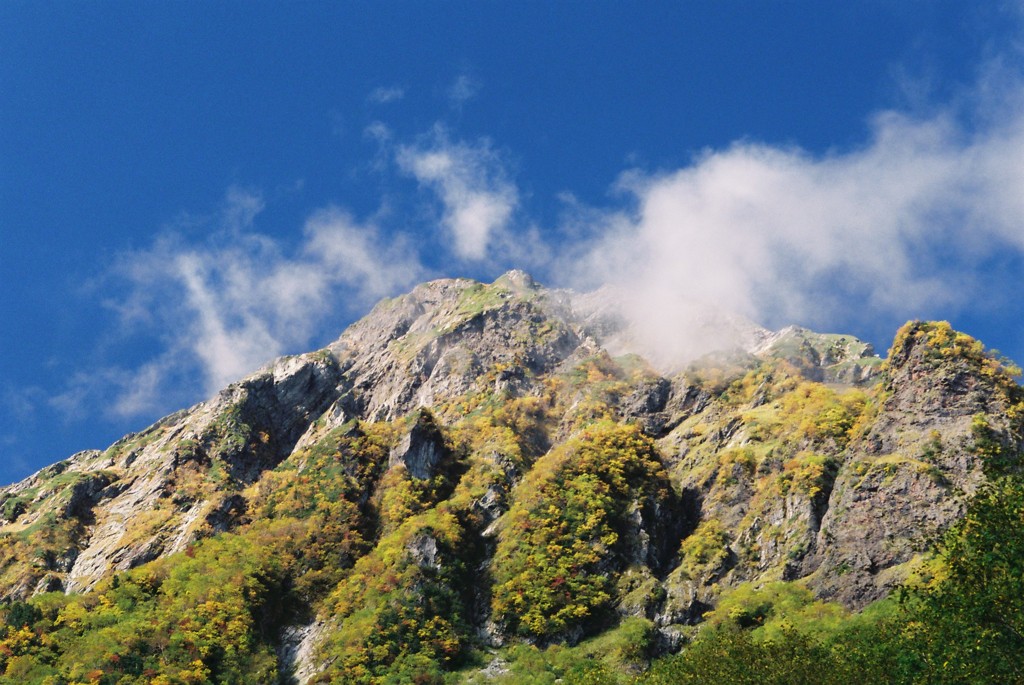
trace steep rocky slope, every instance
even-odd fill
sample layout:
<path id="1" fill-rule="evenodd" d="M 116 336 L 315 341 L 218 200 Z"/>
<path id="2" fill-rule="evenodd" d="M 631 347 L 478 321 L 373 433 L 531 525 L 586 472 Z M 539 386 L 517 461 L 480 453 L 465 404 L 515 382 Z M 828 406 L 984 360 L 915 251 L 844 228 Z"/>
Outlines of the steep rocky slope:
<path id="1" fill-rule="evenodd" d="M 371 682 L 406 669 L 455 668 L 472 649 L 516 643 L 572 643 L 636 616 L 656 629 L 662 649 L 673 649 L 727 590 L 748 582 L 800 581 L 820 596 L 856 609 L 884 596 L 907 577 L 935 537 L 955 520 L 992 463 L 1017 463 L 1021 446 L 1021 397 L 1008 372 L 975 341 L 943 324 L 911 323 L 901 330 L 885 363 L 856 338 L 790 328 L 774 333 L 744 323 L 746 348 L 727 349 L 666 373 L 631 351 L 625 319 L 595 305 L 595 297 L 544 289 L 522 272 L 510 272 L 490 285 L 451 279 L 422 284 L 407 295 L 382 302 L 324 350 L 278 360 L 206 401 L 99 451 L 83 452 L 0 491 L 0 595 L 17 600 L 58 592 L 87 594 L 53 610 L 55 625 L 71 625 L 70 607 L 79 607 L 77 639 L 87 639 L 104 606 L 138 585 L 117 626 L 145 619 L 154 626 L 176 601 L 191 611 L 215 601 L 193 578 L 229 571 L 240 587 L 261 587 L 215 603 L 242 632 L 232 660 L 180 626 L 181 658 L 162 648 L 140 647 L 138 671 L 184 674 L 198 662 L 211 678 L 234 668 L 281 680 Z M 54 673 L 71 649 L 54 647 Z M 94 667 L 135 677 L 107 660 Z"/>

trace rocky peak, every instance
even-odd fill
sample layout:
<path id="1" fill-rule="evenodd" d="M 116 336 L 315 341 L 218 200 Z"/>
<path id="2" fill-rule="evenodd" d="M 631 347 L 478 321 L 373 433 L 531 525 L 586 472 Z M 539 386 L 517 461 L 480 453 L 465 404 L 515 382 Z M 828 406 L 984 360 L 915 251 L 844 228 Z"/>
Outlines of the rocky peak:
<path id="1" fill-rule="evenodd" d="M 998 454 L 1013 455 L 1010 459 L 1019 464 L 1020 437 L 1006 417 L 1011 395 L 1019 395 L 1020 389 L 999 362 L 986 352 L 979 341 L 953 330 L 947 322 L 911 322 L 897 332 L 884 372 L 882 403 L 870 426 L 851 443 L 846 467 L 837 477 L 830 506 L 822 522 L 819 546 L 823 566 L 812 583 L 821 594 L 858 606 L 882 596 L 906 576 L 894 570 L 907 563 L 961 514 L 965 498 L 976 490 Z"/>
<path id="2" fill-rule="evenodd" d="M 340 653 L 357 648 L 398 610 L 402 626 L 438 627 L 446 650 L 473 635 L 496 645 L 518 639 L 573 642 L 628 615 L 646 622 L 670 646 L 729 590 L 745 583 L 798 579 L 823 597 L 857 608 L 888 593 L 910 574 L 922 549 L 961 515 L 964 497 L 978 487 L 996 459 L 1020 461 L 1024 397 L 1006 370 L 974 340 L 942 323 L 911 322 L 898 333 L 887 363 L 858 338 L 789 327 L 774 333 L 733 318 L 730 347 L 669 375 L 641 354 L 644 333 L 609 290 L 583 295 L 544 288 L 522 271 L 511 271 L 489 285 L 461 278 L 432 281 L 379 304 L 324 350 L 276 360 L 213 397 L 99 451 L 85 451 L 0 491 L 0 591 L 10 599 L 54 590 L 106 592 L 101 580 L 158 559 L 162 570 L 220 544 L 241 546 L 214 562 L 233 563 L 243 545 L 280 552 L 281 583 L 308 623 L 279 627 L 278 654 L 304 678 L 345 679 Z M 561 605 L 550 617 L 530 609 Z"/>
<path id="3" fill-rule="evenodd" d="M 489 285 L 463 279 L 434 281 L 417 287 L 410 294 L 382 302 L 365 318 L 351 327 L 328 349 L 337 356 L 352 382 L 354 399 L 368 418 L 392 420 L 420 406 L 443 404 L 446 400 L 465 394 L 484 380 L 494 382 L 487 374 L 499 365 L 528 382 L 560 364 L 585 342 L 586 333 L 562 311 L 547 306 L 547 293 L 523 272 L 511 272 Z"/>
<path id="4" fill-rule="evenodd" d="M 541 290 L 541 286 L 526 272 L 518 269 L 514 269 L 505 273 L 495 281 L 494 285 L 499 285 L 506 286 L 516 292 L 524 292 Z"/>
<path id="5" fill-rule="evenodd" d="M 851 335 L 831 334 L 820 334 L 798 326 L 789 326 L 768 335 L 751 351 L 758 356 L 784 360 L 796 366 L 808 379 L 828 383 L 843 383 L 855 385 L 863 385 L 875 379 L 881 369 L 882 361 L 875 353 L 873 346 Z"/>

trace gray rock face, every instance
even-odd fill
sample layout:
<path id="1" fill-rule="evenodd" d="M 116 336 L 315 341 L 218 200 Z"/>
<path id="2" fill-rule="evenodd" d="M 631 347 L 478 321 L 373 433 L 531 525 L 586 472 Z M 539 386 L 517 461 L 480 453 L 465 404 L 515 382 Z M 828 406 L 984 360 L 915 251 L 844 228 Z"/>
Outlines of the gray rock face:
<path id="1" fill-rule="evenodd" d="M 991 439 L 1019 458 L 1022 445 L 1014 443 L 1005 416 L 1007 407 L 999 376 L 982 357 L 935 347 L 913 329 L 901 336 L 886 369 L 869 362 L 872 376 L 886 381 L 877 394 L 881 406 L 866 413 L 866 424 L 847 445 L 803 443 L 786 447 L 758 436 L 758 423 L 776 400 L 764 385 L 753 390 L 745 404 L 729 406 L 721 397 L 688 398 L 685 380 L 676 379 L 665 413 L 678 415 L 659 443 L 673 474 L 689 497 L 696 521 L 716 523 L 717 529 L 698 529 L 683 541 L 681 562 L 662 582 L 665 600 L 654 608 L 655 622 L 667 631 L 675 624 L 697 622 L 724 589 L 743 582 L 802 579 L 820 596 L 856 609 L 884 596 L 906 579 L 919 557 L 961 515 L 964 501 L 985 478 L 985 458 L 977 448 L 976 424 L 990 425 Z M 783 332 L 756 356 L 782 360 L 807 376 L 843 388 L 842 378 L 834 374 L 829 357 L 814 347 L 842 342 L 859 355 L 870 351 L 845 336 L 827 336 L 792 330 Z M 704 540 L 701 554 L 686 553 L 691 540 Z M 795 341 L 797 352 L 786 353 L 780 344 Z M 814 473 L 813 484 L 798 481 Z M 832 360 L 850 358 L 833 352 Z"/>
<path id="2" fill-rule="evenodd" d="M 415 423 L 391 452 L 389 460 L 389 467 L 400 463 L 404 464 L 410 475 L 414 478 L 424 480 L 432 477 L 440 463 L 448 454 L 443 435 L 428 412 L 421 411 Z"/>
<path id="3" fill-rule="evenodd" d="M 423 568 L 440 569 L 441 565 L 437 540 L 433 537 L 425 534 L 420 534 L 409 543 L 408 550 L 415 564 Z"/>
<path id="4" fill-rule="evenodd" d="M 360 482 L 351 504 L 371 512 L 387 493 L 380 485 L 385 461 L 413 478 L 412 493 L 446 482 L 429 506 L 447 498 L 459 486 L 473 548 L 472 566 L 485 584 L 508 511 L 536 458 L 593 420 L 634 421 L 655 443 L 674 490 L 670 498 L 628 501 L 614 544 L 615 563 L 601 569 L 618 585 L 610 616 L 644 616 L 656 622 L 664 645 L 678 646 L 685 624 L 698 623 L 723 591 L 742 583 L 801 578 L 820 595 L 856 608 L 882 596 L 902 580 L 914 557 L 961 513 L 962 501 L 985 477 L 973 427 L 978 415 L 990 418 L 995 436 L 1007 439 L 1004 404 L 993 380 L 969 360 L 937 357 L 917 337 L 905 337 L 884 369 L 870 346 L 850 336 L 822 335 L 794 327 L 774 333 L 736 323 L 748 345 L 666 378 L 637 356 L 611 356 L 637 350 L 627 316 L 601 309 L 601 296 L 545 290 L 522 272 L 511 272 L 489 286 L 462 279 L 427 282 L 404 296 L 382 302 L 323 351 L 277 360 L 210 399 L 119 441 L 105 451 L 82 452 L 0 492 L 0 533 L 16 541 L 52 518 L 63 535 L 1 568 L 3 596 L 18 598 L 45 591 L 87 592 L 107 574 L 183 550 L 201 537 L 235 529 L 257 516 L 262 502 L 253 493 L 280 474 L 260 480 L 284 462 L 298 474 L 320 457 L 341 477 Z M 844 424 L 833 436 L 809 418 L 786 416 L 785 394 L 841 391 L 868 397 L 859 389 L 884 378 L 885 385 L 859 428 Z M 306 682 L 324 666 L 315 662 L 315 648 L 333 624 L 327 619 L 286 629 L 279 655 L 294 681 Z M 435 530 L 402 543 L 421 571 L 438 571 L 464 550 L 440 549 Z M 491 645 L 511 640 L 490 618 L 490 586 L 477 588 L 468 622 Z M 486 415 L 497 407 L 509 413 L 481 445 L 457 441 L 458 420 Z M 328 450 L 342 442 L 338 436 L 380 441 L 361 464 Z M 544 414 L 537 427 L 508 408 L 518 402 Z M 521 445 L 498 430 L 537 431 Z M 583 628 L 576 625 L 564 638 L 580 639 Z"/>
<path id="5" fill-rule="evenodd" d="M 756 356 L 786 360 L 799 368 L 805 377 L 818 382 L 863 385 L 877 378 L 882 362 L 870 344 L 848 335 L 821 334 L 796 326 L 790 326 L 767 336 L 753 351 Z"/>
<path id="6" fill-rule="evenodd" d="M 408 295 L 380 303 L 367 317 L 352 326 L 329 349 L 340 359 L 351 382 L 359 414 L 370 420 L 393 420 L 421 406 L 434 406 L 471 391 L 485 374 L 500 365 L 509 370 L 503 381 L 526 377 L 548 372 L 568 357 L 584 342 L 585 332 L 575 322 L 555 312 L 555 307 L 534 283 L 507 277 L 489 288 L 468 280 L 436 281 L 419 286 Z"/>
<path id="7" fill-rule="evenodd" d="M 908 335 L 903 346 L 893 350 L 886 388 L 889 394 L 868 433 L 850 448 L 851 457 L 837 477 L 809 565 L 817 567 L 810 584 L 821 595 L 857 608 L 881 597 L 906 578 L 899 567 L 927 548 L 961 514 L 964 500 L 984 480 L 984 460 L 974 451 L 973 417 L 980 414 L 999 417 L 1004 410 L 994 384 L 969 360 L 954 358 L 937 363 L 928 344 Z"/>
<path id="8" fill-rule="evenodd" d="M 280 664 L 280 685 L 306 685 L 323 667 L 314 660 L 315 648 L 322 638 L 326 625 L 323 621 L 314 621 L 308 624 L 289 625 L 284 629 L 277 652 Z"/>
<path id="9" fill-rule="evenodd" d="M 424 406 L 438 406 L 487 382 L 498 392 L 514 395 L 533 389 L 537 377 L 557 367 L 581 348 L 597 348 L 562 296 L 545 291 L 523 272 L 511 272 L 489 287 L 466 279 L 427 282 L 405 296 L 381 303 L 367 317 L 353 325 L 327 350 L 278 360 L 221 392 L 216 398 L 167 417 L 141 433 L 127 436 L 103 452 L 83 452 L 20 483 L 0 490 L 0 516 L 15 530 L 27 528 L 51 511 L 72 527 L 79 527 L 72 547 L 48 552 L 54 558 L 66 559 L 68 568 L 36 569 L 26 559 L 23 580 L 5 585 L 5 596 L 22 597 L 30 593 L 48 572 L 70 592 L 88 590 L 109 571 L 126 569 L 182 549 L 198 537 L 230 529 L 244 520 L 246 504 L 241 491 L 300 447 L 309 446 L 328 431 L 354 419 L 391 421 Z M 429 479 L 448 453 L 437 429 L 419 421 L 392 452 L 392 463 L 402 462 L 414 478 Z M 61 489 L 45 490 L 48 482 L 77 478 L 67 494 Z"/>
<path id="10" fill-rule="evenodd" d="M 20 520 L 8 522 L 22 529 L 53 513 L 58 524 L 76 529 L 73 547 L 50 551 L 55 558 L 68 560 L 48 571 L 69 593 L 87 590 L 111 570 L 124 570 L 182 548 L 197 537 L 233 527 L 244 511 L 244 501 L 236 491 L 288 456 L 299 437 L 320 414 L 346 390 L 337 362 L 326 352 L 280 360 L 191 409 L 169 416 L 143 432 L 127 436 L 105 451 L 84 452 L 0 492 L 0 498 L 12 503 L 6 509 Z M 24 584 L 5 587 L 6 596 L 24 596 Z M 24 569 L 29 583 L 47 569 Z M 218 482 L 210 479 L 211 470 L 223 474 Z M 22 501 L 20 493 L 32 493 L 32 501 Z M 57 482 L 70 484 L 67 488 L 48 485 Z"/>

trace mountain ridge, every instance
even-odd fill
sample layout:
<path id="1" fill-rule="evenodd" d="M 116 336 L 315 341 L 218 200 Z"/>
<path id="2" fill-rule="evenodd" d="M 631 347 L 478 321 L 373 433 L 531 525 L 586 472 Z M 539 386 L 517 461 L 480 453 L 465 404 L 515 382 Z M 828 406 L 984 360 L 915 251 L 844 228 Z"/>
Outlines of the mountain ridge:
<path id="1" fill-rule="evenodd" d="M 1019 394 L 1008 372 L 975 341 L 942 323 L 910 323 L 900 330 L 886 362 L 853 336 L 819 334 L 794 326 L 773 333 L 743 323 L 750 346 L 710 355 L 665 376 L 630 349 L 625 319 L 594 306 L 594 297 L 544 288 L 523 272 L 512 271 L 488 285 L 462 278 L 433 281 L 379 304 L 325 349 L 275 360 L 206 401 L 168 416 L 102 451 L 83 452 L 0 490 L 0 594 L 15 601 L 50 592 L 106 594 L 117 575 L 169 568 L 225 535 L 265 537 L 287 562 L 278 581 L 293 589 L 262 643 L 280 678 L 376 680 L 416 653 L 448 669 L 473 645 L 574 643 L 632 617 L 650 622 L 664 649 L 675 650 L 725 591 L 749 583 L 800 581 L 817 595 L 856 610 L 887 595 L 920 566 L 926 546 L 961 515 L 965 499 L 985 480 L 986 464 L 1020 458 Z M 434 627 L 392 656 L 378 657 L 356 628 L 382 624 L 381 599 L 409 621 Z M 309 544 L 307 551 L 293 549 L 284 527 Z"/>

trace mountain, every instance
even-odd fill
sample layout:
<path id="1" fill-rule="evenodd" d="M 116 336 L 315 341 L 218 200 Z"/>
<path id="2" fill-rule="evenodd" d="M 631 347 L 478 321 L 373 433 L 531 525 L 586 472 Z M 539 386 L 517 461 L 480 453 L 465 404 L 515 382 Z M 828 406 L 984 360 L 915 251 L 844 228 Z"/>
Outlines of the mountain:
<path id="1" fill-rule="evenodd" d="M 806 603 L 846 614 L 866 608 L 935 565 L 929 549 L 961 519 L 974 493 L 1020 462 L 1024 403 L 1008 366 L 944 322 L 910 322 L 898 332 L 887 360 L 852 335 L 820 334 L 794 326 L 774 333 L 732 316 L 707 321 L 730 345 L 685 364 L 648 363 L 628 316 L 598 295 L 547 289 L 515 270 L 487 285 L 464 279 L 433 281 L 380 304 L 323 350 L 276 360 L 208 401 L 169 416 L 103 450 L 81 452 L 0 491 L 0 593 L 9 603 L 0 661 L 10 682 L 298 682 L 483 682 L 513 678 L 521 650 L 625 640 L 630 631 L 642 633 L 643 655 L 619 659 L 640 669 L 653 656 L 676 651 L 694 637 L 694 626 L 752 588 L 799 587 Z"/>

